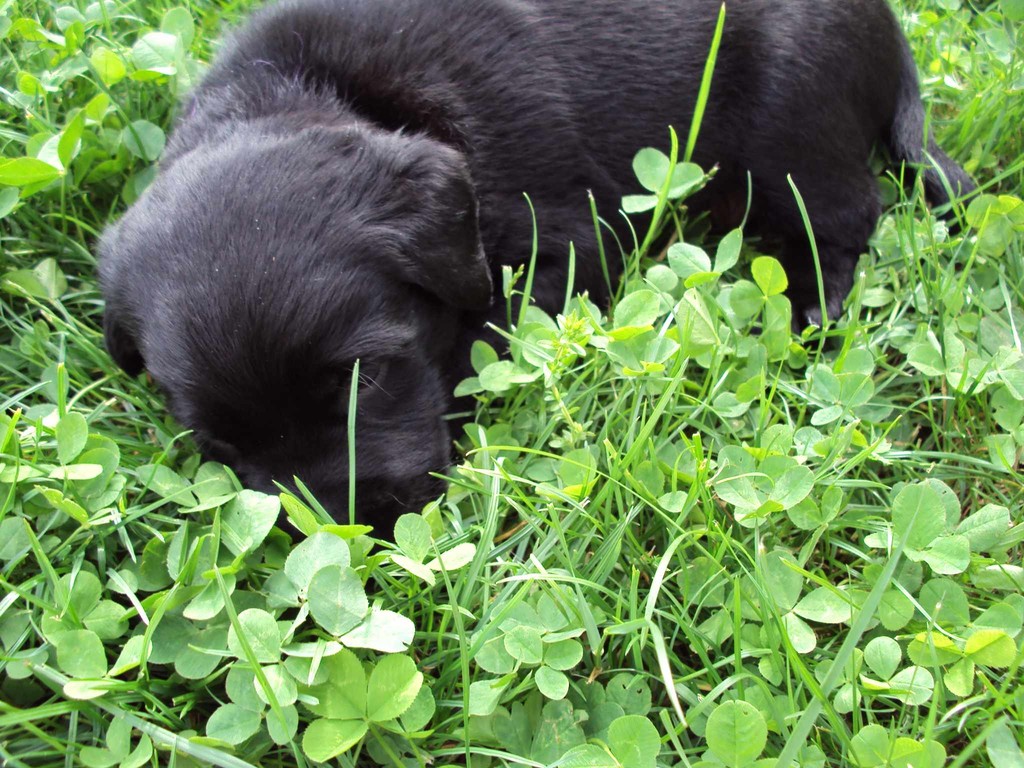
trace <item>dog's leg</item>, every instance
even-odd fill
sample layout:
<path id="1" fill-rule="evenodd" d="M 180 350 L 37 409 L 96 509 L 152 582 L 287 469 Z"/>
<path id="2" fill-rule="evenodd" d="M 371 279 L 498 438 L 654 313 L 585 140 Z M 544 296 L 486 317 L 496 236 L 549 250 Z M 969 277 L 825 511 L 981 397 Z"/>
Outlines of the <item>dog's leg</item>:
<path id="1" fill-rule="evenodd" d="M 865 252 L 881 212 L 881 201 L 877 181 L 867 166 L 830 164 L 824 161 L 812 171 L 794 172 L 792 177 L 807 209 L 820 261 L 827 317 L 835 320 L 842 312 L 843 303 L 853 284 L 855 267 L 861 254 Z M 781 236 L 783 243 L 783 254 L 790 283 L 789 295 L 794 306 L 794 325 L 822 324 L 822 310 L 809 236 L 795 196 L 787 180 L 776 177 L 758 182 L 755 176 L 755 201 L 758 207 L 756 221 L 766 233 Z"/>

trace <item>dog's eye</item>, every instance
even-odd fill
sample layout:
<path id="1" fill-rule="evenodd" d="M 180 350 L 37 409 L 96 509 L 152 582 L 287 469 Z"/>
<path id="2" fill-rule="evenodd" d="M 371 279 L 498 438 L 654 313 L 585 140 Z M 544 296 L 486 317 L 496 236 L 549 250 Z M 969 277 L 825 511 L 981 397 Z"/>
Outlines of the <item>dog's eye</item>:
<path id="1" fill-rule="evenodd" d="M 369 359 L 359 361 L 359 377 L 358 388 L 362 390 L 371 387 L 381 387 L 381 382 L 388 372 L 390 365 L 389 361 L 385 359 L 381 360 Z M 328 389 L 334 391 L 340 390 L 345 393 L 349 392 L 351 384 L 351 377 L 354 370 L 354 365 L 346 368 L 342 371 L 328 374 L 327 381 Z"/>
<path id="2" fill-rule="evenodd" d="M 363 388 L 370 386 L 381 386 L 381 381 L 386 374 L 389 367 L 389 361 L 385 360 L 368 360 L 366 361 L 360 361 L 359 378 L 360 376 L 360 387 Z"/>

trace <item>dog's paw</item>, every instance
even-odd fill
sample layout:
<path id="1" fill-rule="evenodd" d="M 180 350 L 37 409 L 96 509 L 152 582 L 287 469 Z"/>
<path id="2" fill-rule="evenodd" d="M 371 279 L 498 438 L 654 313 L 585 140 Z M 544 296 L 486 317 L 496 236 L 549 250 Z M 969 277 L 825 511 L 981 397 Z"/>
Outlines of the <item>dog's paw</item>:
<path id="1" fill-rule="evenodd" d="M 813 326 L 821 328 L 825 325 L 824 321 L 825 317 L 831 321 L 837 320 L 843 314 L 843 305 L 845 298 L 845 294 L 840 295 L 831 290 L 826 290 L 825 303 L 826 315 L 823 317 L 820 299 L 815 289 L 812 299 L 802 301 L 798 299 L 794 300 L 792 319 L 794 333 L 799 333 L 806 327 Z"/>

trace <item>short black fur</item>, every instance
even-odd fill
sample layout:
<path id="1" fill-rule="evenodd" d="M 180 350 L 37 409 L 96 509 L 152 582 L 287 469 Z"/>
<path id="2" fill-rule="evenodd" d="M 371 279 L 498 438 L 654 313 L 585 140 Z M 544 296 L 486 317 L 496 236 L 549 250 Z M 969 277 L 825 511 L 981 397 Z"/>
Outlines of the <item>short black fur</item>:
<path id="1" fill-rule="evenodd" d="M 617 211 L 622 195 L 637 191 L 629 162 L 638 148 L 664 145 L 667 126 L 688 127 L 721 0 L 288 0 L 255 14 L 227 43 L 177 121 L 156 181 L 103 238 L 101 264 L 107 349 L 129 374 L 147 368 L 206 453 L 229 463 L 256 488 L 299 475 L 339 518 L 347 507 L 346 405 L 353 361 L 362 360 L 356 429 L 358 504 L 361 516 L 387 533 L 396 515 L 440 492 L 428 473 L 448 465 L 451 445 L 443 417 L 471 341 L 502 307 L 489 308 L 502 265 L 526 262 L 534 229 L 523 193 L 533 202 L 540 239 L 534 298 L 547 310 L 557 310 L 565 293 L 569 242 L 576 246 L 576 289 L 607 300 L 587 193 L 626 244 L 632 238 Z M 805 199 L 821 255 L 829 315 L 837 315 L 882 207 L 868 160 L 875 145 L 924 168 L 926 192 L 935 204 L 974 189 L 969 177 L 928 138 L 911 53 L 885 0 L 739 0 L 731 2 L 695 160 L 722 170 L 707 192 L 710 201 L 744 195 L 748 171 L 753 181 L 752 228 L 780 241 L 793 275 L 792 299 L 802 319 L 821 320 L 805 230 L 787 180 L 790 174 Z"/>

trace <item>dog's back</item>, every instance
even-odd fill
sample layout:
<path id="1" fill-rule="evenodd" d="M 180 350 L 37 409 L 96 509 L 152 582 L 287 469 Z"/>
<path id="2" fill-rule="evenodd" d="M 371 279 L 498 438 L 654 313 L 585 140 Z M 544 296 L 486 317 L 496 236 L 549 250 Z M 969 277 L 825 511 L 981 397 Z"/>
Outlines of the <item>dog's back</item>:
<path id="1" fill-rule="evenodd" d="M 292 0 L 265 8 L 232 38 L 197 94 L 230 87 L 250 110 L 259 110 L 261 93 L 251 85 L 273 74 L 327 83 L 358 110 L 385 127 L 431 131 L 439 138 L 488 155 L 481 166 L 494 167 L 492 153 L 506 156 L 510 172 L 531 173 L 530 154 L 539 170 L 546 150 L 583 140 L 596 161 L 624 185 L 630 183 L 628 164 L 633 152 L 643 146 L 665 144 L 666 125 L 687 131 L 720 6 L 719 0 L 619 2 L 615 0 L 385 0 Z M 845 122 L 873 141 L 892 116 L 898 85 L 899 30 L 884 0 L 743 0 L 729 4 L 699 156 L 715 162 L 722 146 L 733 151 L 746 132 L 752 145 L 783 119 L 792 128 L 812 127 L 845 102 L 857 107 Z M 538 146 L 537 125 L 544 125 L 552 147 Z M 522 142 L 530 142 L 532 153 L 515 151 Z"/>

